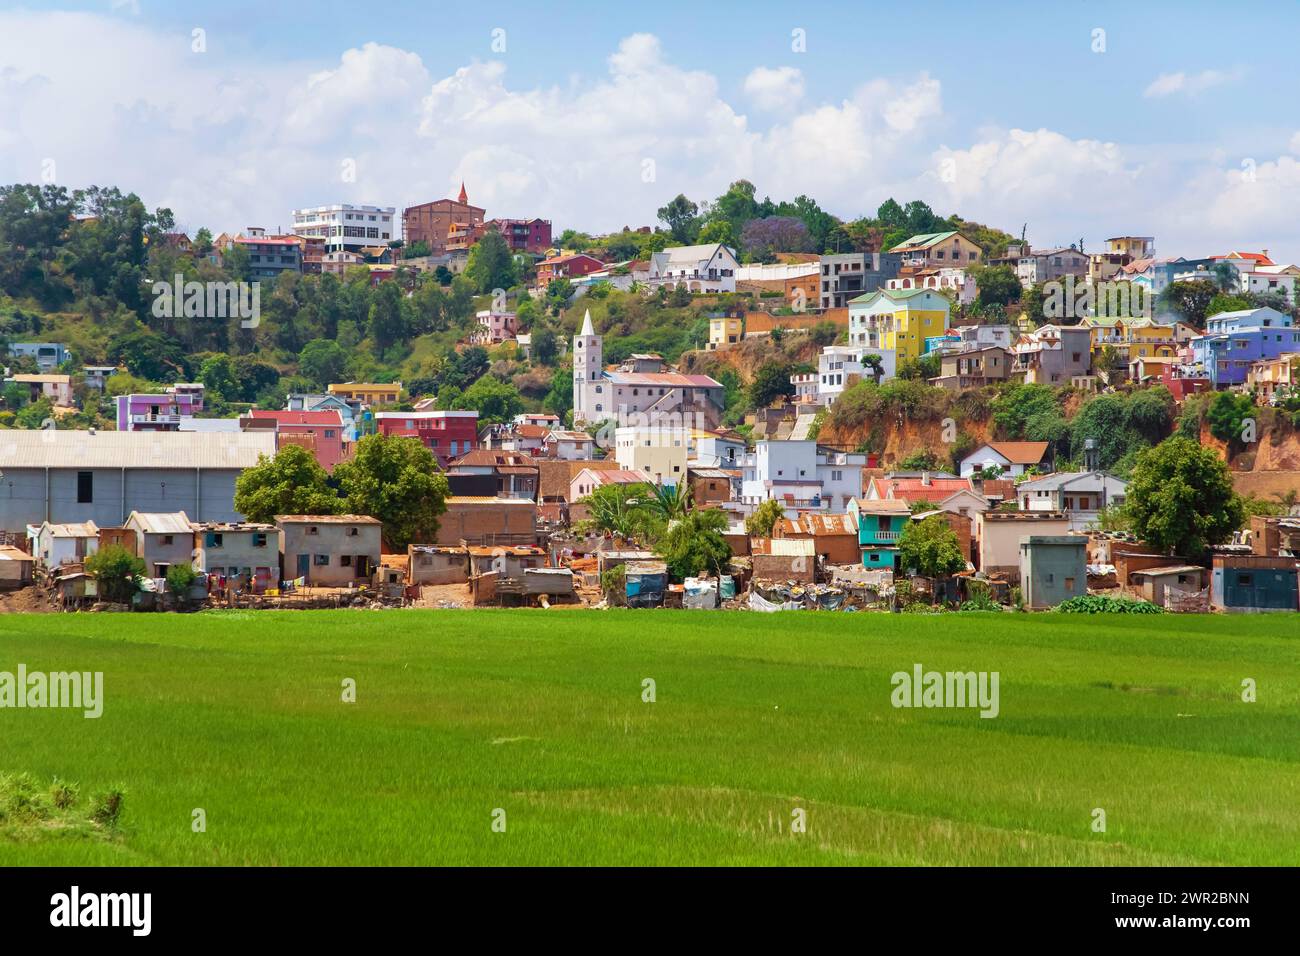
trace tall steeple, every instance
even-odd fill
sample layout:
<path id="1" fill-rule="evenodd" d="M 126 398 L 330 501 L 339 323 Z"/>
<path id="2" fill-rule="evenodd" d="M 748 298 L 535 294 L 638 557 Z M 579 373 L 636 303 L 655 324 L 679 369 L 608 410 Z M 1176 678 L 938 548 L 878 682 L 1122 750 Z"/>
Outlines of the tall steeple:
<path id="1" fill-rule="evenodd" d="M 463 180 L 458 198 L 458 202 L 464 205 L 468 204 L 467 194 L 464 182 Z"/>
<path id="2" fill-rule="evenodd" d="M 603 346 L 601 337 L 595 333 L 589 309 L 585 312 L 580 332 L 574 336 L 573 347 L 574 399 L 574 422 L 597 422 L 607 417 L 607 409 L 613 407 L 603 392 Z"/>
<path id="3" fill-rule="evenodd" d="M 583 324 L 579 334 L 582 336 L 595 336 L 589 309 L 586 309 L 584 316 Z"/>

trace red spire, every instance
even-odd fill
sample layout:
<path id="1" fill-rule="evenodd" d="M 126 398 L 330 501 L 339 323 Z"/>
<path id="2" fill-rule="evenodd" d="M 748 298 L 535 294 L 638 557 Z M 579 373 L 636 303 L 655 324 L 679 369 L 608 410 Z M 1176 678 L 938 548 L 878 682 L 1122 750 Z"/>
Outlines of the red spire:
<path id="1" fill-rule="evenodd" d="M 462 204 L 468 204 L 466 189 L 463 180 L 458 198 L 458 202 Z"/>

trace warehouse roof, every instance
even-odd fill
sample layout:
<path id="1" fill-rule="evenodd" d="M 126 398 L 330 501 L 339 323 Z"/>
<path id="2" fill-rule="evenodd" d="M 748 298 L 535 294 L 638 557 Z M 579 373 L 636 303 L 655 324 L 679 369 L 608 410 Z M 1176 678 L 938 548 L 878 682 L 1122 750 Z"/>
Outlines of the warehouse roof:
<path id="1" fill-rule="evenodd" d="M 256 465 L 259 455 L 274 456 L 276 439 L 273 431 L 216 433 L 92 431 L 86 430 L 12 430 L 0 431 L 0 468 L 74 468 L 82 470 L 98 468 L 219 469 L 244 469 Z"/>

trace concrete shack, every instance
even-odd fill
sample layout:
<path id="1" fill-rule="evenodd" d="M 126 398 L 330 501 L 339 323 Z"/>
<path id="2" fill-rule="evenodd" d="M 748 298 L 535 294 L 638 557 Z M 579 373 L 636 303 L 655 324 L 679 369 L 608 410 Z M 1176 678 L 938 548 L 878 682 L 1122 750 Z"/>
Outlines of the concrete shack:
<path id="1" fill-rule="evenodd" d="M 1300 559 L 1285 557 L 1271 557 L 1252 555 L 1217 555 L 1212 560 L 1211 599 L 1214 607 L 1231 612 L 1254 613 L 1278 611 L 1296 611 L 1300 605 L 1297 568 L 1300 568 Z"/>
<path id="2" fill-rule="evenodd" d="M 1022 592 L 1027 607 L 1032 609 L 1051 608 L 1071 598 L 1086 595 L 1086 557 L 1087 537 L 1080 535 L 1028 535 L 1020 541 L 1020 576 Z"/>

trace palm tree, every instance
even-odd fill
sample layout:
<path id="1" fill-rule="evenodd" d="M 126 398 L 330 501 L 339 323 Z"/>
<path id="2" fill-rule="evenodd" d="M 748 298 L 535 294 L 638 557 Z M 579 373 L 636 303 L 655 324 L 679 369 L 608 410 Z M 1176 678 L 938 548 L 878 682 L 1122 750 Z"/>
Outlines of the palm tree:
<path id="1" fill-rule="evenodd" d="M 884 372 L 881 356 L 876 354 L 868 354 L 862 358 L 862 364 L 869 369 L 875 384 L 879 384 Z"/>
<path id="2" fill-rule="evenodd" d="M 673 485 L 652 485 L 652 495 L 646 499 L 646 505 L 667 523 L 684 517 L 693 509 L 693 498 L 691 489 L 684 483 Z"/>

